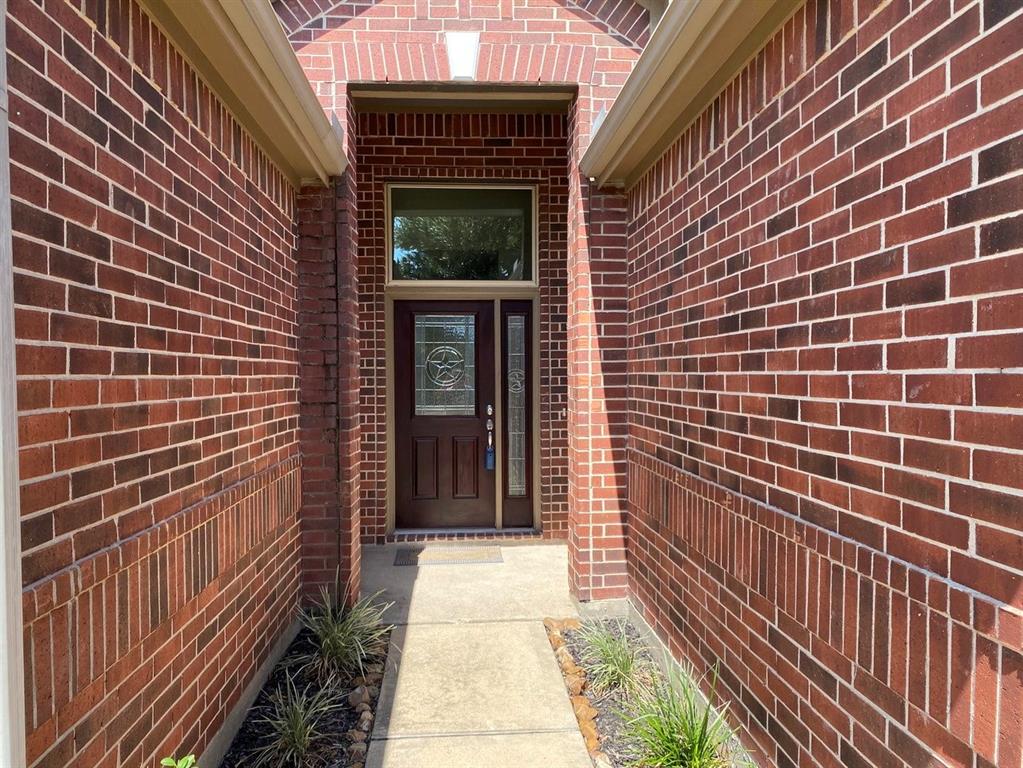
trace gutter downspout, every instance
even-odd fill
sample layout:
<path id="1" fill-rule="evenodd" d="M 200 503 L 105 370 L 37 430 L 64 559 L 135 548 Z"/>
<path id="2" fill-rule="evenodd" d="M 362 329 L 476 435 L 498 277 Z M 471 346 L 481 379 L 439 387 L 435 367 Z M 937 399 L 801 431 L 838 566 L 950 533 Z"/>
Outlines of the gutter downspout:
<path id="1" fill-rule="evenodd" d="M 0 599 L 2 606 L 0 613 L 0 701 L 0 763 L 11 768 L 23 768 L 26 764 L 26 741 L 20 529 L 14 318 L 8 123 L 7 56 L 5 25 L 0 25 L 0 167 L 0 537 Z M 0 18 L 6 19 L 6 0 L 0 0 Z"/>

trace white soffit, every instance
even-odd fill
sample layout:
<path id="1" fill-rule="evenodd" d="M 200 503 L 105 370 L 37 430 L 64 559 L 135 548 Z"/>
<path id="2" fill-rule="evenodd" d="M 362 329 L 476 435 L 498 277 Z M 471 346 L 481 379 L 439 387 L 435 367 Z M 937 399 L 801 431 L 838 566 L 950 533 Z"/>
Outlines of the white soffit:
<path id="1" fill-rule="evenodd" d="M 296 184 L 311 181 L 323 182 L 344 172 L 346 164 L 338 128 L 327 118 L 269 2 L 262 0 L 141 0 L 143 6 L 240 122 L 267 153 Z"/>
<path id="2" fill-rule="evenodd" d="M 604 185 L 630 187 L 710 103 L 800 4 L 803 0 L 673 0 L 667 7 L 642 54 L 606 117 L 596 129 L 580 164 L 583 173 Z"/>

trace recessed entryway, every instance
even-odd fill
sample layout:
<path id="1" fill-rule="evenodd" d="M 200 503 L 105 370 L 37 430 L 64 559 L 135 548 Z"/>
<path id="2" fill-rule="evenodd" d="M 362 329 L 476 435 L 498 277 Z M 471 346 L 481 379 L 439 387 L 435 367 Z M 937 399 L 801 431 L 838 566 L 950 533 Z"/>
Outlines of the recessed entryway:
<path id="1" fill-rule="evenodd" d="M 388 368 L 390 531 L 490 531 L 535 527 L 537 408 L 535 316 L 539 294 L 537 249 L 539 220 L 535 186 L 516 183 L 388 183 L 385 189 L 387 232 Z"/>

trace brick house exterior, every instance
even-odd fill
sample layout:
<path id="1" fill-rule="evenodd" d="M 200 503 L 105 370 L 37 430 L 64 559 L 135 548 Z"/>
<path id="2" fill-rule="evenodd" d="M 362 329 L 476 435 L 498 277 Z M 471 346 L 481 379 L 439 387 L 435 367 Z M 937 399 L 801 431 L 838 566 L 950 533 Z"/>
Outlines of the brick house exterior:
<path id="1" fill-rule="evenodd" d="M 566 505 L 566 437 L 563 413 L 567 406 L 565 388 L 565 215 L 567 208 L 567 127 L 564 115 L 442 115 L 362 113 L 354 130 L 358 197 L 362 383 L 365 402 L 378 402 L 378 409 L 364 411 L 365 438 L 377 446 L 379 453 L 363 478 L 368 483 L 372 476 L 377 490 L 367 489 L 362 507 L 363 538 L 369 542 L 383 543 L 387 533 L 384 505 L 386 461 L 384 454 L 386 435 L 383 419 L 384 391 L 384 271 L 385 255 L 384 182 L 410 179 L 477 181 L 513 180 L 537 185 L 539 218 L 540 352 L 542 389 L 550 393 L 541 404 L 541 468 L 550 481 L 543 485 L 540 515 L 544 535 L 565 538 L 568 528 Z M 415 161 L 405 154 L 409 145 L 415 146 Z"/>
<path id="2" fill-rule="evenodd" d="M 766 756 L 779 765 L 1020 765 L 1023 746 L 1023 527 L 1023 466 L 1021 264 L 1023 138 L 1019 136 L 1022 17 L 1004 3 L 937 2 L 811 3 L 798 11 L 628 193 L 629 377 L 629 589 L 647 617 L 676 652 L 706 669 L 717 663 L 736 711 Z"/>
<path id="3" fill-rule="evenodd" d="M 53 766 L 82 762 L 142 765 L 182 744 L 205 745 L 293 617 L 300 582 L 299 527 L 300 485 L 295 190 L 136 3 L 11 2 L 7 22 L 21 488 L 28 763 Z"/>
<path id="4" fill-rule="evenodd" d="M 389 511 L 385 183 L 398 180 L 524 182 L 538 190 L 540 499 L 535 536 L 568 542 L 572 591 L 581 600 L 627 597 L 677 657 L 720 673 L 720 691 L 762 766 L 954 766 L 1020 768 L 1023 763 L 1023 141 L 1023 9 L 1016 0 L 808 0 L 774 26 L 654 159 L 619 186 L 593 183 L 583 158 L 634 83 L 627 79 L 660 32 L 644 2 L 521 0 L 274 1 L 273 10 L 324 112 L 344 130 L 344 172 L 318 182 L 289 173 L 286 161 L 152 15 L 159 0 L 9 0 L 6 10 L 27 766 L 148 765 L 174 751 L 206 752 L 290 629 L 299 603 L 340 576 L 358 587 L 362 546 L 382 544 L 394 533 Z M 480 32 L 475 84 L 482 105 L 373 108 L 358 89 L 449 82 L 446 32 Z M 499 89 L 570 92 L 561 110 L 484 106 Z"/>

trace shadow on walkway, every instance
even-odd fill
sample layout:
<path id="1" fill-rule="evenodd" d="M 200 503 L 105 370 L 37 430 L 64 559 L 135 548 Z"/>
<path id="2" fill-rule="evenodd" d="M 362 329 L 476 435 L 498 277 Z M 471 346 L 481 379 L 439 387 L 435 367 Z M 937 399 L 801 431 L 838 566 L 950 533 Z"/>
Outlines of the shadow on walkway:
<path id="1" fill-rule="evenodd" d="M 381 600 L 394 603 L 386 618 L 397 626 L 392 639 L 366 768 L 425 768 L 457 766 L 489 768 L 590 768 L 591 764 L 541 621 L 545 617 L 575 617 L 579 612 L 569 593 L 566 546 L 541 544 L 513 545 L 476 542 L 469 544 L 430 544 L 428 554 L 435 557 L 439 548 L 494 547 L 502 562 L 394 566 L 400 544 L 363 550 L 363 585 L 367 593 L 382 591 Z"/>

